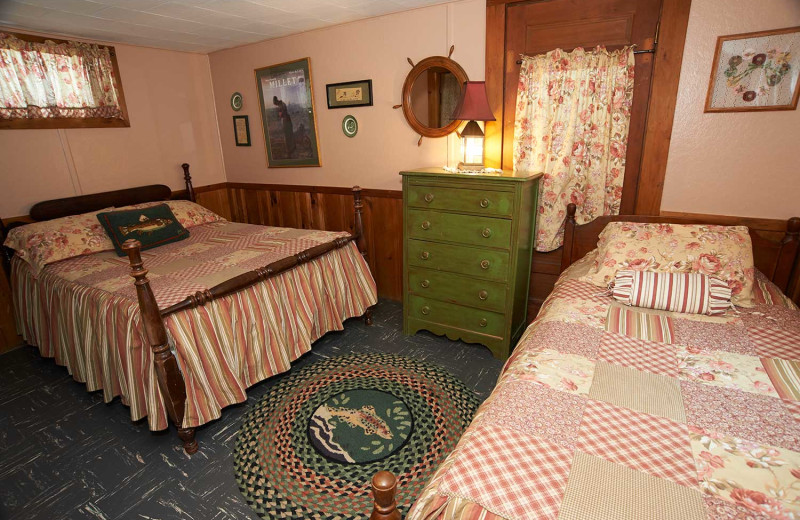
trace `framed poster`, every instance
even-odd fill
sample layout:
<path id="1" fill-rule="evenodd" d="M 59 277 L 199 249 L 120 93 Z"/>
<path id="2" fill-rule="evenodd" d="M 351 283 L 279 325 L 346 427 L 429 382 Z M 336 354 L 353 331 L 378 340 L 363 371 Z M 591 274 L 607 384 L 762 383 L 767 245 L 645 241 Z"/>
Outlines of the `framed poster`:
<path id="1" fill-rule="evenodd" d="M 249 126 L 249 120 L 247 115 L 242 115 L 240 116 L 233 116 L 234 130 L 235 140 L 236 146 L 251 146 Z"/>
<path id="2" fill-rule="evenodd" d="M 372 81 L 369 79 L 365 80 L 330 84 L 326 85 L 328 109 L 349 107 L 368 106 L 373 106 L 372 91 Z"/>
<path id="3" fill-rule="evenodd" d="M 266 146 L 267 160 L 268 167 L 309 167 L 321 165 L 309 57 L 298 60 L 256 69 L 255 74 Z"/>
<path id="4" fill-rule="evenodd" d="M 784 110 L 796 109 L 800 95 L 800 27 L 781 29 L 718 37 L 704 112 L 722 112 Z"/>

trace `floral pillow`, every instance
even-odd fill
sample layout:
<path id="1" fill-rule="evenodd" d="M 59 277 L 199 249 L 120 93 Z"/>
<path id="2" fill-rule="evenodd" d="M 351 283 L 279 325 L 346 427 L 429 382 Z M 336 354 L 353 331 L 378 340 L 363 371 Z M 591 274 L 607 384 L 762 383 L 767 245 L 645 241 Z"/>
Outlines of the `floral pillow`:
<path id="1" fill-rule="evenodd" d="M 620 222 L 613 222 L 608 224 L 598 238 L 598 252 L 593 268 L 581 279 L 599 286 L 607 286 L 614 278 L 617 271 L 626 270 L 705 274 L 724 280 L 731 290 L 733 304 L 745 307 L 753 307 L 753 287 L 755 271 L 751 239 L 747 228 L 742 226 L 687 225 Z"/>
<path id="2" fill-rule="evenodd" d="M 151 202 L 117 208 L 118 210 L 139 209 L 163 204 L 167 204 L 178 221 L 184 228 L 188 229 L 195 226 L 220 221 L 225 221 L 225 219 L 206 208 L 190 201 L 184 200 L 169 200 L 167 201 Z"/>
<path id="3" fill-rule="evenodd" d="M 18 256 L 30 264 L 36 275 L 48 264 L 77 256 L 86 255 L 114 249 L 114 246 L 97 219 L 97 214 L 114 208 L 108 208 L 98 212 L 94 212 L 45 221 L 32 223 L 11 229 L 4 243 L 5 246 L 15 250 Z"/>

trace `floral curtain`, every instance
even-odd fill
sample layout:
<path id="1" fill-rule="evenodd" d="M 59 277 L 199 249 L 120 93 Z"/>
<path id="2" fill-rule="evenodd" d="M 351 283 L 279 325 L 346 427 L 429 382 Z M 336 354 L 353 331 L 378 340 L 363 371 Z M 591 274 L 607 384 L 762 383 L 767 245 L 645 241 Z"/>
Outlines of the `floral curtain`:
<path id="1" fill-rule="evenodd" d="M 589 222 L 599 216 L 619 213 L 633 93 L 634 73 L 634 55 L 631 46 L 611 53 L 600 47 L 588 52 L 579 47 L 568 53 L 559 48 L 546 54 L 523 58 L 517 97 L 514 146 L 514 169 L 520 171 L 545 172 L 541 180 L 535 246 L 538 251 L 552 251 L 562 245 L 566 207 L 570 202 L 577 205 L 576 219 L 579 224 Z"/>
<path id="2" fill-rule="evenodd" d="M 0 32 L 0 119 L 47 118 L 65 117 L 74 118 L 100 117 L 105 118 L 122 118 L 109 48 L 79 42 L 56 43 L 51 41 L 41 43 L 24 41 L 9 34 Z"/>

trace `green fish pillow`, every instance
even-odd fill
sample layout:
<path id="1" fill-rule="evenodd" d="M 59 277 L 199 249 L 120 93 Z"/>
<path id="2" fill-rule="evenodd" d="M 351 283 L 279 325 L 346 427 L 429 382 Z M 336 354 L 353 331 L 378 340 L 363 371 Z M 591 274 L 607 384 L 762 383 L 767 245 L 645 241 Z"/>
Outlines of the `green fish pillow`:
<path id="1" fill-rule="evenodd" d="M 122 245 L 126 240 L 135 239 L 142 243 L 141 250 L 149 249 L 188 238 L 189 232 L 179 222 L 170 209 L 168 205 L 164 204 L 140 209 L 126 210 L 100 213 L 96 216 L 110 238 L 118 255 L 123 257 L 126 253 L 122 250 Z"/>

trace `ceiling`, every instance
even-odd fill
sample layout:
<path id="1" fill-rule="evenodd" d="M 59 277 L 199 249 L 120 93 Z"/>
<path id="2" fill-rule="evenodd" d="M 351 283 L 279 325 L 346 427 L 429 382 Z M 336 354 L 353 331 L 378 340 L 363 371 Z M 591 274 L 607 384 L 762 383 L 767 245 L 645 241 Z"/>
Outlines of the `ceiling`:
<path id="1" fill-rule="evenodd" d="M 0 25 L 63 35 L 113 42 L 127 43 L 167 49 L 205 53 L 352 21 L 425 6 L 443 3 L 452 0 L 0 0 Z"/>

